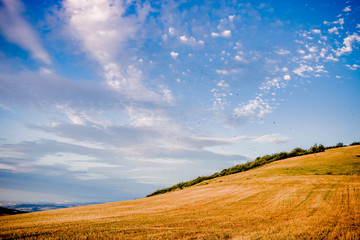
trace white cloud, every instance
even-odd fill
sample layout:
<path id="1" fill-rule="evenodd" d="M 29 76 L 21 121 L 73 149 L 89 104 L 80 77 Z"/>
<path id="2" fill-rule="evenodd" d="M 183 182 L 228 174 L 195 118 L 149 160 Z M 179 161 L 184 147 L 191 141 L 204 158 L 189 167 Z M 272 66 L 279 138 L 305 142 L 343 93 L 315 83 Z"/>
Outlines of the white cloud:
<path id="1" fill-rule="evenodd" d="M 315 68 L 315 72 L 319 73 L 324 72 L 322 73 L 327 73 L 327 71 L 326 71 L 324 66 L 322 65 L 316 65 Z"/>
<path id="2" fill-rule="evenodd" d="M 216 73 L 225 75 L 232 74 L 236 74 L 242 71 L 242 69 L 240 68 L 233 68 L 231 69 L 216 69 Z"/>
<path id="3" fill-rule="evenodd" d="M 332 33 L 339 34 L 338 29 L 337 27 L 334 27 L 327 30 L 329 31 L 327 32 Z"/>
<path id="4" fill-rule="evenodd" d="M 351 65 L 347 64 L 345 66 L 351 70 L 357 70 L 360 66 L 356 64 Z"/>
<path id="5" fill-rule="evenodd" d="M 218 74 L 222 74 L 226 75 L 229 74 L 229 71 L 225 69 L 216 69 L 216 71 Z"/>
<path id="6" fill-rule="evenodd" d="M 231 30 L 224 30 L 224 31 L 220 33 L 212 32 L 211 35 L 213 37 L 220 37 L 218 36 L 225 37 L 231 37 Z"/>
<path id="7" fill-rule="evenodd" d="M 272 79 L 267 81 L 262 84 L 259 88 L 261 90 L 265 90 L 267 91 L 271 89 L 277 89 L 284 88 L 288 85 L 287 84 L 286 82 L 281 80 L 281 78 L 274 78 Z M 290 75 L 289 76 L 288 74 L 283 77 L 284 80 L 290 80 Z"/>
<path id="8" fill-rule="evenodd" d="M 326 57 L 326 60 L 332 61 L 336 61 L 335 62 L 339 61 L 339 59 L 332 56 L 334 55 L 330 54 Z"/>
<path id="9" fill-rule="evenodd" d="M 279 50 L 274 52 L 280 55 L 286 55 L 290 54 L 290 51 L 282 49 Z"/>
<path id="10" fill-rule="evenodd" d="M 326 25 L 337 24 L 343 25 L 344 23 L 344 18 L 340 18 L 337 20 L 332 22 L 326 21 L 322 22 Z M 341 16 L 340 14 L 339 16 Z"/>
<path id="11" fill-rule="evenodd" d="M 230 22 L 233 22 L 235 15 L 229 15 L 228 18 Z"/>
<path id="12" fill-rule="evenodd" d="M 170 54 L 173 59 L 177 59 L 177 58 L 179 55 L 179 53 L 173 51 L 171 52 L 170 53 Z"/>
<path id="13" fill-rule="evenodd" d="M 39 73 L 43 75 L 48 75 L 53 74 L 53 71 L 50 69 L 43 67 L 39 69 Z"/>
<path id="14" fill-rule="evenodd" d="M 252 141 L 258 142 L 261 143 L 277 143 L 275 144 L 284 143 L 291 139 L 290 138 L 282 135 L 280 134 L 272 134 L 268 135 L 264 135 L 259 137 L 254 138 Z"/>
<path id="15" fill-rule="evenodd" d="M 112 124 L 108 121 L 105 121 L 97 120 L 91 117 L 83 110 L 77 110 L 65 104 L 61 105 L 62 104 L 58 104 L 56 105 L 57 109 L 62 110 L 71 122 L 71 123 L 75 125 L 79 125 L 84 126 L 90 124 L 100 125 L 105 127 L 110 125 Z"/>
<path id="16" fill-rule="evenodd" d="M 116 2 L 108 0 L 76 1 L 78 0 L 66 0 L 63 2 L 64 14 L 60 17 L 64 17 L 68 25 L 68 30 L 76 39 L 80 40 L 80 44 L 83 50 L 96 60 L 102 67 L 108 86 L 127 97 L 137 101 L 146 101 L 155 102 L 168 101 L 166 97 L 145 86 L 142 77 L 142 73 L 136 66 L 132 64 L 127 55 L 127 45 L 130 40 L 136 40 L 138 32 L 145 20 L 150 10 L 150 4 L 146 3 L 137 5 L 136 11 L 136 17 L 132 16 L 124 16 L 128 3 Z M 118 61 L 120 56 L 127 61 Z"/>
<path id="17" fill-rule="evenodd" d="M 259 97 L 255 98 L 257 99 L 250 100 L 248 104 L 243 104 L 239 107 L 238 107 L 233 110 L 233 114 L 235 117 L 235 119 L 241 119 L 245 118 L 249 119 L 258 118 L 262 117 L 272 112 L 272 108 L 269 104 Z"/>
<path id="18" fill-rule="evenodd" d="M 303 50 L 297 50 L 297 52 L 301 54 L 305 54 L 305 51 Z"/>
<path id="19" fill-rule="evenodd" d="M 221 81 L 217 83 L 217 87 L 224 88 L 226 89 L 229 88 L 229 84 L 227 83 L 223 80 L 221 80 Z"/>
<path id="20" fill-rule="evenodd" d="M 345 12 L 347 12 L 351 11 L 351 6 L 348 6 L 342 10 Z"/>
<path id="21" fill-rule="evenodd" d="M 313 70 L 314 69 L 310 66 L 301 64 L 301 66 L 293 71 L 296 74 L 302 77 L 306 77 L 307 76 L 302 73 L 306 72 L 312 72 Z"/>
<path id="22" fill-rule="evenodd" d="M 235 60 L 241 62 L 239 61 L 243 61 L 243 58 L 238 55 L 237 54 L 234 58 Z"/>
<path id="23" fill-rule="evenodd" d="M 35 163 L 35 165 L 45 166 L 64 165 L 68 171 L 77 172 L 82 172 L 82 174 L 76 174 L 75 176 L 82 180 L 86 180 L 103 179 L 107 178 L 105 175 L 97 173 L 84 173 L 91 169 L 98 168 L 96 169 L 103 168 L 116 168 L 123 167 L 120 165 L 116 165 L 100 162 L 96 162 L 97 159 L 89 156 L 77 154 L 69 152 L 58 152 L 53 154 L 40 157 Z"/>
<path id="24" fill-rule="evenodd" d="M 11 165 L 0 163 L 0 169 L 4 170 L 8 170 L 15 171 L 17 170 L 16 167 L 15 167 Z"/>
<path id="25" fill-rule="evenodd" d="M 222 111 L 228 103 L 226 100 L 226 98 L 229 94 L 228 95 L 229 84 L 223 80 L 220 80 L 216 85 L 217 88 L 212 89 L 211 92 L 213 93 L 214 99 L 213 105 L 213 109 L 217 110 L 221 109 Z"/>
<path id="26" fill-rule="evenodd" d="M 283 79 L 284 77 L 284 80 L 290 80 L 291 78 L 291 76 L 289 75 L 284 75 Z"/>
<path id="27" fill-rule="evenodd" d="M 183 42 L 187 42 L 188 40 L 188 38 L 184 35 L 180 36 L 179 39 Z"/>
<path id="28" fill-rule="evenodd" d="M 312 29 L 311 31 L 316 34 L 321 34 L 321 30 L 319 29 Z"/>
<path id="29" fill-rule="evenodd" d="M 312 59 L 313 56 L 310 54 L 303 56 L 303 59 L 308 60 Z"/>
<path id="30" fill-rule="evenodd" d="M 171 27 L 168 29 L 168 31 L 170 35 L 174 35 L 175 33 L 175 29 Z"/>
<path id="31" fill-rule="evenodd" d="M 166 34 L 164 34 L 161 36 L 164 42 L 165 41 L 168 39 L 168 35 Z"/>
<path id="32" fill-rule="evenodd" d="M 231 31 L 229 30 L 224 30 L 221 34 L 221 36 L 226 37 L 230 37 L 231 35 Z"/>
<path id="33" fill-rule="evenodd" d="M 314 53 L 318 51 L 316 46 L 311 46 L 313 47 L 307 46 L 307 48 L 309 52 Z"/>
<path id="34" fill-rule="evenodd" d="M 340 56 L 345 54 L 350 53 L 353 51 L 353 46 L 352 46 L 354 42 L 360 42 L 360 36 L 356 33 L 351 34 L 353 35 L 349 35 L 344 39 L 343 44 L 344 46 L 336 51 L 336 56 Z"/>
<path id="35" fill-rule="evenodd" d="M 25 50 L 30 52 L 33 58 L 37 59 L 41 61 L 46 64 L 51 64 L 51 60 L 48 54 L 43 47 L 38 36 L 33 28 L 23 19 L 22 12 L 24 11 L 24 7 L 19 0 L 2 0 L 2 7 L 0 7 L 0 30 L 6 39 L 10 42 L 16 44 Z"/>
<path id="36" fill-rule="evenodd" d="M 193 37 L 188 37 L 185 35 L 181 35 L 179 38 L 180 41 L 185 44 L 194 45 L 204 45 L 204 41 L 200 40 L 197 40 Z"/>

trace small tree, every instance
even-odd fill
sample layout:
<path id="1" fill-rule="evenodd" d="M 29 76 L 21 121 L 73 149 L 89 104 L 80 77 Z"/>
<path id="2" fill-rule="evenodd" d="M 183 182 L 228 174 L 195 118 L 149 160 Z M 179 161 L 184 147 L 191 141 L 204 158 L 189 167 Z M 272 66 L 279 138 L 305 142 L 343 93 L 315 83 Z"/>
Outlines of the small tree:
<path id="1" fill-rule="evenodd" d="M 324 145 L 320 144 L 317 149 L 318 152 L 322 152 L 326 150 L 325 149 Z"/>
<path id="2" fill-rule="evenodd" d="M 341 142 L 340 142 L 335 146 L 338 147 L 343 147 L 345 145 Z"/>

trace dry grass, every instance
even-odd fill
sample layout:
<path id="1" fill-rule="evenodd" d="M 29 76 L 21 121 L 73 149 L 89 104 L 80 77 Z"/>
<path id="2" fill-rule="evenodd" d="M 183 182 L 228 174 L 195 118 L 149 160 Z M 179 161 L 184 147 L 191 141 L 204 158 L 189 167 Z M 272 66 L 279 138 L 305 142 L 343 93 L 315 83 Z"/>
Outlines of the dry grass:
<path id="1" fill-rule="evenodd" d="M 195 186 L 178 191 L 143 199 L 105 204 L 2 217 L 0 219 L 0 238 L 53 239 L 360 239 L 360 156 L 360 146 L 332 149 L 325 152 L 278 161 L 250 171 L 213 179 Z"/>

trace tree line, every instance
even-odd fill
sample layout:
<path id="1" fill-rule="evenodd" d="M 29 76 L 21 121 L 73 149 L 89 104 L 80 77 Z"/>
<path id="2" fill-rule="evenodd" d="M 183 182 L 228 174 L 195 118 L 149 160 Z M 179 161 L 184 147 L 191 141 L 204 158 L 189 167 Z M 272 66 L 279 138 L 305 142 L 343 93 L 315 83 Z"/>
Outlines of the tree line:
<path id="1" fill-rule="evenodd" d="M 257 157 L 255 160 L 243 164 L 239 164 L 208 176 L 200 176 L 192 180 L 184 182 L 181 182 L 170 187 L 158 190 L 146 196 L 149 197 L 157 195 L 176 190 L 177 189 L 181 189 L 195 185 L 201 182 L 219 177 L 237 173 L 247 171 L 264 165 L 268 163 L 288 158 L 310 154 L 321 152 L 323 152 L 327 149 L 337 148 L 347 146 L 340 142 L 337 145 L 325 147 L 321 144 L 319 145 L 315 144 L 307 150 L 300 148 L 295 148 L 290 152 L 283 152 L 277 153 L 270 155 L 266 155 L 261 157 Z M 348 146 L 360 145 L 360 142 L 354 142 Z"/>

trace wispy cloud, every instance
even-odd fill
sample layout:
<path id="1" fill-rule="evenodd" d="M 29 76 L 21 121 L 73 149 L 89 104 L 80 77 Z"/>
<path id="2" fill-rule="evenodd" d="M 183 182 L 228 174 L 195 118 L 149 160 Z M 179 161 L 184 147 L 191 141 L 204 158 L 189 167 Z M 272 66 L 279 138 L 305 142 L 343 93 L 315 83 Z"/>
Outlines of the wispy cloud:
<path id="1" fill-rule="evenodd" d="M 132 3 L 118 1 L 114 3 L 108 0 L 102 0 L 94 2 L 81 2 L 73 0 L 67 0 L 63 2 L 64 11 L 59 15 L 69 24 L 68 32 L 80 41 L 81 48 L 100 64 L 104 73 L 108 86 L 127 97 L 137 101 L 160 102 L 167 102 L 170 98 L 163 95 L 161 90 L 157 92 L 147 87 L 143 80 L 142 71 L 135 66 L 133 61 L 129 60 L 126 49 L 130 40 L 136 40 L 139 35 L 139 31 L 151 9 L 150 4 L 146 3 L 133 5 L 136 9 L 136 14 L 127 16 L 125 13 Z"/>
<path id="2" fill-rule="evenodd" d="M 269 135 L 265 135 L 258 137 L 254 138 L 253 141 L 263 143 L 275 143 L 277 144 L 284 143 L 290 140 L 290 138 L 282 135 L 280 134 L 271 134 Z"/>
<path id="3" fill-rule="evenodd" d="M 48 54 L 42 45 L 40 40 L 34 28 L 23 18 L 23 12 L 26 10 L 20 0 L 1 0 L 0 2 L 2 6 L 0 6 L 0 31 L 9 42 L 16 44 L 25 50 L 30 52 L 31 56 L 36 59 L 46 64 L 51 64 L 51 60 Z"/>

